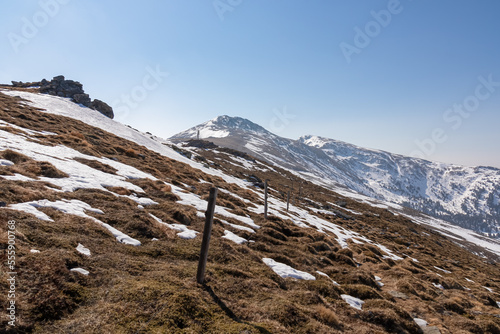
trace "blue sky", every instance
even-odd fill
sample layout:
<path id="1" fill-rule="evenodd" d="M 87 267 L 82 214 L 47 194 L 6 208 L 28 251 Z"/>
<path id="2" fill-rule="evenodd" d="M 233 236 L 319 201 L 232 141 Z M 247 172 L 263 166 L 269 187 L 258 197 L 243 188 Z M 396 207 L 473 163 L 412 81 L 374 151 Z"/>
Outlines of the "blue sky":
<path id="1" fill-rule="evenodd" d="M 2 39 L 0 82 L 40 80 L 62 74 L 67 78 L 80 81 L 92 98 L 99 98 L 114 106 L 117 120 L 142 130 L 167 137 L 222 114 L 245 117 L 284 137 L 293 138 L 308 134 L 320 135 L 367 147 L 439 161 L 469 165 L 487 165 L 500 167 L 500 38 L 500 2 L 493 0 L 474 1 L 454 0 L 433 1 L 429 0 L 352 1 L 328 0 L 219 0 L 113 1 L 43 0 L 39 1 L 11 1 L 3 3 L 0 18 L 0 35 Z"/>

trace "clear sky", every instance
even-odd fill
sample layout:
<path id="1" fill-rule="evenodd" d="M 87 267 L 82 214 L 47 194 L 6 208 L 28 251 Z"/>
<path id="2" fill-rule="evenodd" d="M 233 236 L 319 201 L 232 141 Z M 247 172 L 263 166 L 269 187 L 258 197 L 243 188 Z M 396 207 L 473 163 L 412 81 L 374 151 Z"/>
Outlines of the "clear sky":
<path id="1" fill-rule="evenodd" d="M 115 108 L 116 119 L 141 130 L 167 137 L 222 114 L 247 118 L 282 136 L 295 139 L 302 135 L 311 134 L 337 139 L 361 146 L 457 164 L 500 166 L 500 1 L 494 0 L 399 0 L 368 1 L 332 0 L 168 0 L 161 1 L 58 0 L 25 1 L 3 1 L 0 16 L 0 82 L 21 81 L 36 81 L 62 74 L 67 78 L 80 81 L 91 97 L 106 101 Z"/>

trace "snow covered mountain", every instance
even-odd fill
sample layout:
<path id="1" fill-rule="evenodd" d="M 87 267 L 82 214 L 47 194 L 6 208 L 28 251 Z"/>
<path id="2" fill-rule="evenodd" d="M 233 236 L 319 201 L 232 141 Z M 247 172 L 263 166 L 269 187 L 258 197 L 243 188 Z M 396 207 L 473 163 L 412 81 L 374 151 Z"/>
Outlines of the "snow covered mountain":
<path id="1" fill-rule="evenodd" d="M 218 145 L 242 151 L 273 164 L 293 171 L 333 189 L 346 188 L 367 196 L 412 208 L 461 226 L 496 237 L 500 229 L 500 170 L 492 167 L 468 167 L 434 162 L 376 150 L 363 148 L 336 140 L 308 135 L 296 140 L 282 138 L 247 120 L 235 117 L 221 116 L 176 135 L 170 139 L 176 141 L 194 138 L 199 134 L 200 138 L 208 139 Z"/>

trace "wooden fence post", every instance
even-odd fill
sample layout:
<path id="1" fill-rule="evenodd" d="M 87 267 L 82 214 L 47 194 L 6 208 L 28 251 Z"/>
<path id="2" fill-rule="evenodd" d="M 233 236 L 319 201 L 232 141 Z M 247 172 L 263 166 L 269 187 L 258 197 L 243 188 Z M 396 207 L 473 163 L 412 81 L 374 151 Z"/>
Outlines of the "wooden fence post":
<path id="1" fill-rule="evenodd" d="M 264 187 L 264 219 L 267 220 L 268 202 L 268 184 L 267 180 L 265 180 Z"/>
<path id="2" fill-rule="evenodd" d="M 288 212 L 289 210 L 290 196 L 290 190 L 288 190 L 287 197 L 287 207 L 286 211 Z"/>
<path id="3" fill-rule="evenodd" d="M 205 279 L 205 272 L 210 240 L 211 236 L 213 222 L 213 218 L 215 209 L 217 193 L 218 189 L 214 187 L 210 189 L 210 193 L 208 203 L 207 210 L 205 214 L 205 223 L 203 236 L 200 254 L 199 262 L 197 274 L 197 281 L 199 284 L 203 284 Z"/>

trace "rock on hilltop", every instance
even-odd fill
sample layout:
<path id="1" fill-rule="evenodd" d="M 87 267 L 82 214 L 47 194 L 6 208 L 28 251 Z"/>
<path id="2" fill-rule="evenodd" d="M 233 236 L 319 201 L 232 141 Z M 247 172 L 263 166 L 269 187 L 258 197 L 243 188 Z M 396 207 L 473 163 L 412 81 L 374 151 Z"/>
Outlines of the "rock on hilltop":
<path id="1" fill-rule="evenodd" d="M 74 102 L 95 110 L 112 119 L 114 116 L 113 109 L 106 103 L 97 99 L 91 100 L 90 96 L 83 91 L 83 86 L 80 82 L 71 80 L 66 80 L 64 76 L 60 75 L 55 77 L 50 81 L 44 79 L 39 82 L 29 82 L 25 83 L 16 81 L 12 81 L 12 87 L 27 88 L 39 87 L 40 93 L 63 97 L 71 98 Z"/>

